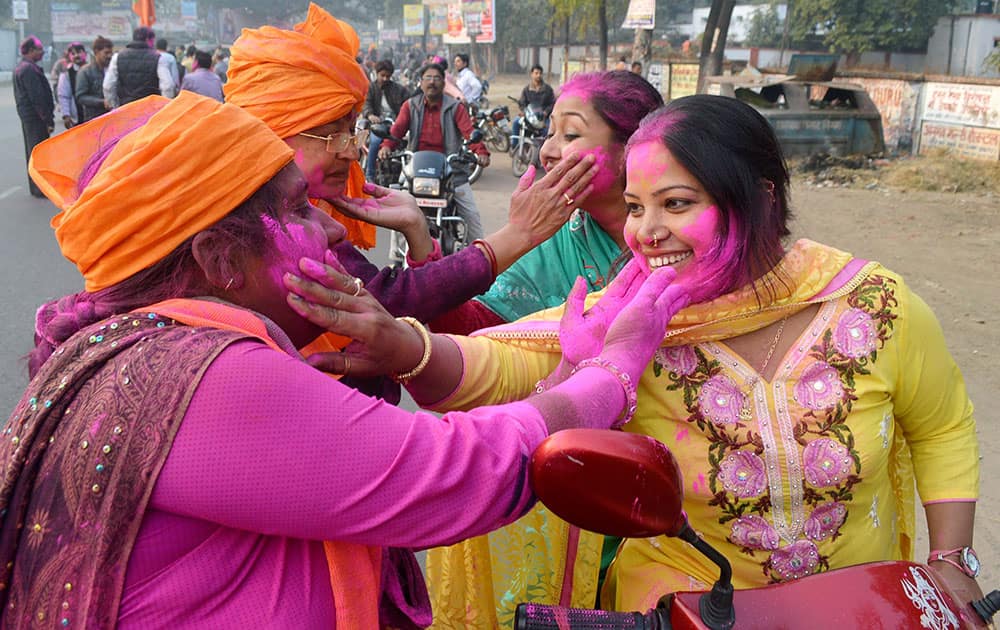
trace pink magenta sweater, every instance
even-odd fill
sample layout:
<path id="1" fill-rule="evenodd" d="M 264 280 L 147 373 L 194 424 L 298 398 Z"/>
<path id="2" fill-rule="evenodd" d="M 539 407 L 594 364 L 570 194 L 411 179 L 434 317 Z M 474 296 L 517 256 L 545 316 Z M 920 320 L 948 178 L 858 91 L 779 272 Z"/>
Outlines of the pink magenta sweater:
<path id="1" fill-rule="evenodd" d="M 436 416 L 422 412 L 412 413 L 362 395 L 295 359 L 255 342 L 245 341 L 224 350 L 206 372 L 192 400 L 154 491 L 128 566 L 118 628 L 331 628 L 335 611 L 322 539 L 401 547 L 425 547 L 449 544 L 512 522 L 526 511 L 534 499 L 527 483 L 527 463 L 533 449 L 548 434 L 540 413 L 525 402 Z"/>

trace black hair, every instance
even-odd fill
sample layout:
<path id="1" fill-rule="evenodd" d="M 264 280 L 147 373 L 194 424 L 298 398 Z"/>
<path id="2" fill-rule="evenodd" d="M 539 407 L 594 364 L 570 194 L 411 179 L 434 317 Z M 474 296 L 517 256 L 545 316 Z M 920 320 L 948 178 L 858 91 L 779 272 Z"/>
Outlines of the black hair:
<path id="1" fill-rule="evenodd" d="M 158 38 L 155 43 L 155 49 L 162 51 L 166 51 L 168 46 L 168 42 L 166 38 Z"/>
<path id="2" fill-rule="evenodd" d="M 210 53 L 200 50 L 195 51 L 195 60 L 198 66 L 198 68 L 211 69 L 212 65 L 212 57 Z"/>
<path id="3" fill-rule="evenodd" d="M 535 64 L 531 66 L 530 71 L 532 72 L 535 70 L 537 70 L 543 73 L 544 73 L 544 71 L 543 67 L 539 64 Z"/>
<path id="4" fill-rule="evenodd" d="M 469 64 L 470 58 L 468 54 L 464 53 L 459 53 L 455 55 L 455 57 L 462 60 L 465 65 L 468 66 Z"/>
<path id="5" fill-rule="evenodd" d="M 443 79 L 445 75 L 445 70 L 442 66 L 442 64 L 436 63 L 428 63 L 421 67 L 418 72 L 418 76 L 422 78 L 425 73 L 429 70 L 437 70 L 441 75 Z"/>
<path id="6" fill-rule="evenodd" d="M 149 27 L 141 26 L 133 30 L 132 40 L 138 42 L 146 42 L 150 39 L 155 38 L 155 31 Z"/>
<path id="7" fill-rule="evenodd" d="M 41 49 L 43 46 L 40 40 L 34 36 L 29 36 L 20 43 L 20 51 L 22 55 L 26 55 L 36 48 Z"/>
<path id="8" fill-rule="evenodd" d="M 394 71 L 394 66 L 392 62 L 386 59 L 376 62 L 375 69 L 376 73 L 379 73 L 383 71 L 388 71 L 391 75 Z"/>

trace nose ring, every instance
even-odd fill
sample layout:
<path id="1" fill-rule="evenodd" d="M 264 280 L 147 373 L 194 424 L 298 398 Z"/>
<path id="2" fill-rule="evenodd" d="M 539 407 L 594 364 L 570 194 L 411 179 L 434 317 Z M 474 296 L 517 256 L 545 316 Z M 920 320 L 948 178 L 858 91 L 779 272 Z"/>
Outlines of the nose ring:
<path id="1" fill-rule="evenodd" d="M 654 249 L 658 248 L 658 235 L 654 232 L 651 236 L 651 243 Z"/>

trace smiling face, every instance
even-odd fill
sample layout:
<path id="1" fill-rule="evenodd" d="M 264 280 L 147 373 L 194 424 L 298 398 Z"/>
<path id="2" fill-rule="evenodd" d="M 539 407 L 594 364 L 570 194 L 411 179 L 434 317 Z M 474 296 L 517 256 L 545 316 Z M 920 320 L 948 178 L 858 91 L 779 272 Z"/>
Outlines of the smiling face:
<path id="1" fill-rule="evenodd" d="M 328 152 L 325 140 L 296 135 L 284 140 L 295 152 L 295 163 L 304 175 L 309 185 L 308 191 L 309 197 L 330 200 L 345 192 L 351 163 L 358 159 L 358 148 L 354 142 L 350 142 L 341 152 Z M 354 116 L 348 115 L 329 123 L 302 132 L 314 136 L 326 137 L 332 134 L 344 133 L 352 134 L 354 130 Z"/>
<path id="2" fill-rule="evenodd" d="M 678 281 L 689 287 L 693 303 L 713 299 L 729 289 L 732 276 L 730 263 L 734 258 L 733 229 L 727 230 L 728 236 L 723 238 L 723 216 L 715 201 L 700 183 L 660 141 L 650 141 L 632 147 L 627 157 L 627 184 L 624 194 L 629 213 L 625 228 L 625 241 L 646 274 L 657 267 L 670 266 L 678 271 Z"/>
<path id="3" fill-rule="evenodd" d="M 568 157 L 575 151 L 583 155 L 594 154 L 600 170 L 591 181 L 595 189 L 585 204 L 585 209 L 604 226 L 602 214 L 612 212 L 620 219 L 623 160 L 624 147 L 617 142 L 613 130 L 597 112 L 583 94 L 564 94 L 557 100 L 550 118 L 549 135 L 541 149 L 540 156 L 542 164 L 546 170 L 551 170 L 563 159 Z"/>
<path id="4" fill-rule="evenodd" d="M 279 325 L 299 348 L 308 343 L 322 332 L 297 314 L 287 305 L 286 298 L 288 292 L 283 282 L 284 273 L 291 273 L 302 276 L 298 266 L 300 258 L 307 257 L 322 261 L 326 250 L 333 247 L 345 238 L 347 232 L 342 225 L 311 204 L 307 196 L 308 183 L 300 170 L 293 164 L 286 167 L 275 176 L 275 184 L 279 192 L 278 218 L 261 215 L 268 241 L 266 253 L 255 261 L 246 272 L 244 285 L 239 292 L 238 300 L 240 304 L 263 314 Z"/>

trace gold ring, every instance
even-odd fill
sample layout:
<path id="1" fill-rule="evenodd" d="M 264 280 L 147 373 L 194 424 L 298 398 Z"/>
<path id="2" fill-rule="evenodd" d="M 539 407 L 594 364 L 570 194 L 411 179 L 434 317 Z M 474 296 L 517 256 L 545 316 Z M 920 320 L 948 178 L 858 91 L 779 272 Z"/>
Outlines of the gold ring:
<path id="1" fill-rule="evenodd" d="M 354 285 L 355 289 L 353 295 L 355 297 L 359 296 L 363 288 L 363 283 L 360 278 L 354 277 Z"/>
<path id="2" fill-rule="evenodd" d="M 350 370 L 351 361 L 350 360 L 350 356 L 345 354 L 344 357 L 344 375 L 348 374 Z"/>
<path id="3" fill-rule="evenodd" d="M 574 204 L 574 199 L 569 196 L 565 191 L 562 195 L 566 201 L 566 205 L 569 206 Z"/>

